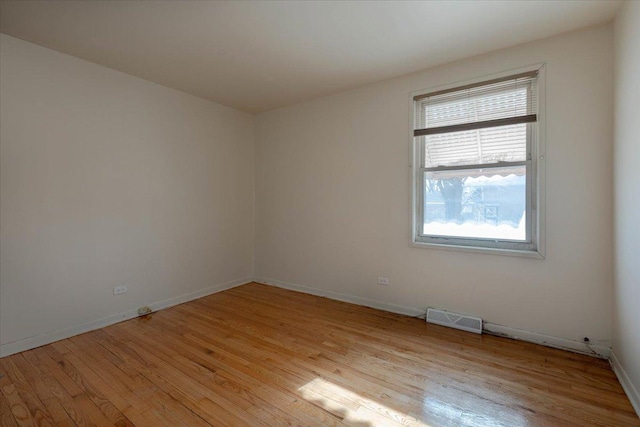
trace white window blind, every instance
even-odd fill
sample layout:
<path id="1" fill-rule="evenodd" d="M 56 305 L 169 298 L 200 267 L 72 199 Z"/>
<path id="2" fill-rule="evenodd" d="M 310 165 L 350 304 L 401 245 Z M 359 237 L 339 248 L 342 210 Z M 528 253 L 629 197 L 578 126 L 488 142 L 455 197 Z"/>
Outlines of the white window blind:
<path id="1" fill-rule="evenodd" d="M 470 165 L 476 165 L 504 162 L 514 162 L 527 160 L 527 146 L 526 142 L 527 136 L 526 123 L 506 126 L 451 133 L 445 133 L 425 136 L 425 167 L 429 168 L 445 166 Z"/>
<path id="2" fill-rule="evenodd" d="M 425 150 L 424 167 L 428 168 L 446 166 L 471 165 L 524 161 L 527 157 L 526 123 L 537 122 L 537 71 L 510 77 L 496 81 L 485 82 L 480 85 L 457 88 L 453 90 L 441 91 L 415 97 L 415 121 L 414 136 L 425 138 Z"/>

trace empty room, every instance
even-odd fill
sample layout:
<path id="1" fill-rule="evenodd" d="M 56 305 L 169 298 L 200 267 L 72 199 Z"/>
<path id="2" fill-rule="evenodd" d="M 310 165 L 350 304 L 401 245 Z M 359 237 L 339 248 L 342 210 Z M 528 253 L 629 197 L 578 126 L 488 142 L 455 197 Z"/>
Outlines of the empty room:
<path id="1" fill-rule="evenodd" d="M 640 0 L 497 1 L 388 1 L 0 0 L 0 426 L 418 426 L 423 427 L 640 426 Z"/>

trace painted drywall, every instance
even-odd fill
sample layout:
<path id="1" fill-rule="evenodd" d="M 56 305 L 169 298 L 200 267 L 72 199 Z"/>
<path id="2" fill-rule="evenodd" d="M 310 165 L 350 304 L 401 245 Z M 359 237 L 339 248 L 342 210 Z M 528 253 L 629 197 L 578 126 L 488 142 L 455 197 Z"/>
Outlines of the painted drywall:
<path id="1" fill-rule="evenodd" d="M 224 284 L 253 274 L 253 116 L 8 36 L 0 36 L 0 112 L 0 343 L 4 345 L 107 318 L 155 302 L 164 301 Z M 128 294 L 113 296 L 113 287 L 127 284 Z"/>
<path id="2" fill-rule="evenodd" d="M 576 341 L 588 336 L 595 345 L 609 346 L 611 336 L 612 236 L 612 181 L 613 31 L 610 25 L 567 34 L 496 52 L 302 104 L 257 115 L 256 124 L 256 276 L 282 284 L 303 286 L 331 294 L 341 294 L 408 308 L 438 307 L 480 316 L 489 322 Z M 538 63 L 547 63 L 546 120 L 546 226 L 547 248 L 545 260 L 410 247 L 409 93 L 502 72 Z M 390 286 L 377 285 L 377 276 L 390 277 Z"/>
<path id="3" fill-rule="evenodd" d="M 627 1 L 615 21 L 615 116 L 614 139 L 614 182 L 615 275 L 613 309 L 613 353 L 627 376 L 627 391 L 640 414 L 640 330 L 639 326 L 640 294 L 640 198 L 640 111 L 638 100 L 640 96 L 640 2 Z M 635 389 L 630 391 L 629 384 Z M 621 382 L 625 383 L 624 377 Z"/>

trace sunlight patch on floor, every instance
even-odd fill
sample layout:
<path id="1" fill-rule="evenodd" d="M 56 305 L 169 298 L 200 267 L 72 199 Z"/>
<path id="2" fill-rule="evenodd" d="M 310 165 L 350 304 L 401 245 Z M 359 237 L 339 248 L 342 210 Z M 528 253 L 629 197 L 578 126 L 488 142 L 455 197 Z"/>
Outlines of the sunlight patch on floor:
<path id="1" fill-rule="evenodd" d="M 298 389 L 306 400 L 311 401 L 319 405 L 324 409 L 352 424 L 362 426 L 400 426 L 433 427 L 420 421 L 413 417 L 388 407 L 321 378 L 316 378 Z"/>
<path id="2" fill-rule="evenodd" d="M 491 413 L 497 409 L 495 405 L 489 405 L 486 412 L 482 413 L 473 412 L 452 404 L 430 397 L 425 397 L 423 401 L 422 414 L 436 424 L 427 424 L 421 420 L 419 414 L 407 414 L 370 399 L 322 378 L 316 378 L 298 389 L 303 398 L 320 406 L 327 411 L 342 419 L 349 424 L 362 427 L 393 426 L 437 427 L 442 426 L 471 427 L 525 427 L 529 425 L 526 418 L 509 408 L 505 407 L 498 409 L 499 414 Z"/>
<path id="3" fill-rule="evenodd" d="M 516 412 L 508 410 L 501 413 L 499 419 L 488 414 L 481 414 L 474 412 L 466 411 L 458 406 L 432 398 L 425 398 L 423 402 L 423 413 L 427 413 L 437 419 L 448 420 L 452 423 L 444 425 L 454 425 L 462 427 L 526 427 L 529 425 L 526 419 Z"/>

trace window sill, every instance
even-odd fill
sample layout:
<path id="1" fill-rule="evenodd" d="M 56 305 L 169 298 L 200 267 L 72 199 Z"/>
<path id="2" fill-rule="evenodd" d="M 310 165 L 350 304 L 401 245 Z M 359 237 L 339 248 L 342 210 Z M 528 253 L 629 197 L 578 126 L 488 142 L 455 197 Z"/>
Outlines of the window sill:
<path id="1" fill-rule="evenodd" d="M 454 245 L 418 242 L 414 241 L 409 244 L 410 247 L 428 249 L 437 249 L 460 252 L 470 252 L 494 255 L 511 256 L 538 259 L 543 259 L 546 257 L 536 250 L 532 251 L 524 250 L 504 249 Z"/>

